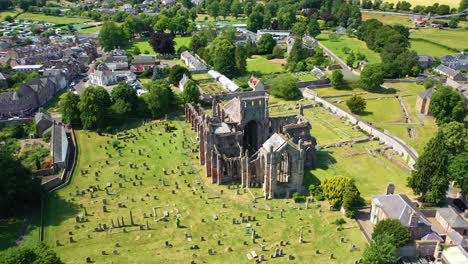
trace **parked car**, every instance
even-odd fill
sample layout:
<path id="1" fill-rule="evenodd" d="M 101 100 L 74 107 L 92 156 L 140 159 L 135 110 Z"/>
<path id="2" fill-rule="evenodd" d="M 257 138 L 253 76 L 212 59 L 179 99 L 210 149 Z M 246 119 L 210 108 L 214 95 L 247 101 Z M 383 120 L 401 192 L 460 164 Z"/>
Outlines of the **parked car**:
<path id="1" fill-rule="evenodd" d="M 461 211 L 464 212 L 467 208 L 464 202 L 460 199 L 454 199 L 453 202 L 456 207 Z"/>

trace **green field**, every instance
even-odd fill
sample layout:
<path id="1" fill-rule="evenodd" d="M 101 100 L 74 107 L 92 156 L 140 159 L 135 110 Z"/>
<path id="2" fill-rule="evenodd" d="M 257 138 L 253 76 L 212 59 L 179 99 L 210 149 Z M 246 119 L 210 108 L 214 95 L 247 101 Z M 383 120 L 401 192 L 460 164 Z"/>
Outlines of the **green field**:
<path id="1" fill-rule="evenodd" d="M 250 72 L 259 72 L 262 74 L 267 74 L 272 73 L 283 72 L 285 71 L 282 65 L 277 63 L 274 63 L 268 60 L 265 57 L 261 56 L 255 55 L 250 58 L 247 59 L 247 71 Z"/>
<path id="2" fill-rule="evenodd" d="M 141 39 L 135 40 L 132 41 L 132 45 L 127 49 L 127 52 L 132 53 L 134 48 L 134 47 L 138 47 L 140 50 L 142 55 L 143 54 L 148 54 L 155 55 L 157 54 L 153 49 L 146 38 L 145 39 Z M 174 40 L 176 44 L 174 48 L 176 50 L 182 46 L 186 46 L 188 47 L 190 41 L 190 37 L 176 37 Z"/>
<path id="3" fill-rule="evenodd" d="M 407 2 L 410 2 L 412 6 L 413 7 L 417 5 L 427 6 L 431 6 L 435 3 L 439 3 L 440 5 L 444 4 L 448 5 L 453 8 L 458 8 L 459 2 L 461 1 L 457 0 L 411 0 Z M 390 0 L 387 2 L 397 4 L 398 1 L 399 3 L 399 0 Z"/>
<path id="4" fill-rule="evenodd" d="M 185 46 L 185 47 L 189 47 L 189 42 L 190 44 L 191 37 L 176 37 L 174 40 L 176 44 L 175 47 L 176 52 L 180 47 Z"/>
<path id="5" fill-rule="evenodd" d="M 410 48 L 415 51 L 419 54 L 430 55 L 434 57 L 439 57 L 450 54 L 454 54 L 455 52 L 446 48 L 427 42 L 420 40 L 410 39 L 411 46 Z"/>
<path id="6" fill-rule="evenodd" d="M 425 28 L 411 33 L 410 38 L 417 39 L 424 39 L 459 50 L 467 49 L 468 37 L 468 29 L 443 29 Z M 426 53 L 431 51 L 429 49 Z M 450 52 L 454 54 L 454 51 Z"/>
<path id="7" fill-rule="evenodd" d="M 92 27 L 80 29 L 77 31 L 78 33 L 87 34 L 99 33 L 102 27 L 103 26 L 95 26 L 97 27 Z"/>
<path id="8" fill-rule="evenodd" d="M 73 18 L 69 17 L 49 16 L 42 14 L 38 14 L 25 12 L 18 16 L 17 18 L 22 20 L 39 21 L 48 23 L 59 24 L 77 24 L 84 23 L 92 20 L 91 19 Z"/>
<path id="9" fill-rule="evenodd" d="M 381 62 L 379 54 L 375 52 L 368 49 L 365 42 L 361 41 L 356 38 L 351 38 L 347 36 L 343 35 L 339 41 L 330 41 L 328 35 L 329 34 L 320 34 L 317 38 L 320 42 L 334 53 L 344 61 L 346 61 L 347 55 L 341 50 L 345 47 L 350 48 L 355 54 L 360 53 L 366 56 L 368 63 L 377 63 Z"/>
<path id="10" fill-rule="evenodd" d="M 371 19 L 376 19 L 380 21 L 385 24 L 395 25 L 396 24 L 400 24 L 405 26 L 410 27 L 413 25 L 409 16 L 390 15 L 375 13 L 362 13 L 362 19 L 363 21 Z"/>
<path id="11" fill-rule="evenodd" d="M 7 10 L 9 11 L 4 11 L 0 12 L 0 21 L 4 21 L 7 16 L 9 16 L 13 17 L 19 13 L 21 11 L 19 10 Z"/>
<path id="12" fill-rule="evenodd" d="M 252 263 L 245 255 L 253 249 L 259 254 L 265 254 L 268 261 L 282 263 L 287 260 L 287 254 L 293 254 L 297 262 L 322 263 L 336 263 L 353 262 L 361 257 L 362 251 L 348 251 L 352 243 L 363 249 L 365 245 L 365 239 L 354 221 L 348 220 L 343 230 L 338 232 L 331 222 L 342 216 L 339 212 L 319 209 L 317 203 L 309 204 L 309 210 L 302 204 L 295 204 L 288 200 L 278 199 L 270 200 L 258 199 L 256 203 L 252 203 L 253 197 L 261 195 L 261 189 L 251 188 L 246 193 L 240 188 L 240 194 L 236 196 L 236 189 L 211 184 L 201 173 L 196 156 L 187 146 L 196 141 L 195 134 L 184 121 L 171 121 L 178 128 L 170 133 L 164 133 L 162 125 L 158 126 L 153 123 L 135 127 L 132 131 L 138 136 L 119 143 L 121 154 L 112 147 L 113 138 L 86 131 L 77 131 L 79 150 L 78 163 L 70 185 L 49 198 L 45 219 L 45 242 L 54 248 L 65 263 L 83 263 L 88 256 L 96 263 L 178 263 L 182 260 L 215 263 Z M 251 235 L 245 233 L 246 224 L 234 225 L 231 219 L 238 218 L 241 212 L 246 216 L 255 216 L 257 220 L 251 223 L 260 237 L 256 239 L 256 244 L 252 243 Z M 111 218 L 117 226 L 117 217 L 124 217 L 126 233 L 119 227 L 100 232 L 94 231 L 100 224 L 111 226 Z M 269 258 L 281 239 L 291 244 L 284 248 L 285 256 L 275 259 Z M 97 185 L 101 188 L 90 197 L 89 187 Z M 302 228 L 306 243 L 301 244 L 297 241 Z M 87 222 L 76 223 L 75 218 L 78 214 L 85 217 Z M 162 168 L 177 171 L 164 176 Z M 157 222 L 150 216 L 156 206 Z M 130 209 L 136 225 L 130 226 Z M 103 199 L 107 200 L 107 212 L 103 212 Z M 176 228 L 175 217 L 180 219 L 181 228 Z M 261 252 L 259 243 L 266 245 L 266 252 Z M 217 251 L 214 255 L 207 255 L 208 248 Z M 169 215 L 163 222 L 162 211 L 167 211 Z M 344 237 L 349 241 L 340 244 L 340 237 Z M 165 241 L 169 241 L 171 248 L 164 248 Z M 192 245 L 197 245 L 201 249 L 190 250 Z M 82 196 L 75 193 L 80 190 L 86 191 Z M 89 170 L 87 174 L 81 175 L 80 170 Z M 280 212 L 285 209 L 284 218 L 280 218 Z M 107 195 L 104 187 L 111 184 Z M 134 169 L 129 168 L 130 163 L 137 165 Z M 62 245 L 56 248 L 56 239 Z M 183 233 L 193 237 L 188 240 Z M 74 243 L 68 242 L 72 235 Z M 324 201 L 321 207 L 328 208 Z M 89 215 L 84 216 L 84 207 Z M 213 219 L 214 214 L 218 216 L 218 220 Z M 147 231 L 146 222 L 151 227 Z M 329 259 L 332 252 L 335 258 Z M 229 246 L 233 252 L 226 251 Z M 321 254 L 314 253 L 317 248 Z M 143 149 L 142 155 L 136 154 Z M 197 172 L 189 175 L 190 170 Z M 118 255 L 112 254 L 116 249 Z M 267 214 L 273 217 L 267 219 Z"/>
<path id="13" fill-rule="evenodd" d="M 321 88 L 315 90 L 319 96 L 334 96 L 326 100 L 337 104 L 344 109 L 349 110 L 345 103 L 346 99 L 355 94 L 365 98 L 367 103 L 366 111 L 358 117 L 371 123 L 377 127 L 386 130 L 399 137 L 413 147 L 420 154 L 423 150 L 425 145 L 429 140 L 436 133 L 437 129 L 435 122 L 432 117 L 422 118 L 417 115 L 415 107 L 417 95 L 424 91 L 424 87 L 415 83 L 385 83 L 384 86 L 395 89 L 396 93 L 385 94 L 379 93 L 370 93 L 361 89 L 347 90 L 337 90 L 333 88 Z M 410 138 L 407 131 L 408 124 L 405 123 L 404 115 L 398 101 L 394 96 L 401 95 L 413 122 L 409 125 L 416 130 L 416 138 Z"/>

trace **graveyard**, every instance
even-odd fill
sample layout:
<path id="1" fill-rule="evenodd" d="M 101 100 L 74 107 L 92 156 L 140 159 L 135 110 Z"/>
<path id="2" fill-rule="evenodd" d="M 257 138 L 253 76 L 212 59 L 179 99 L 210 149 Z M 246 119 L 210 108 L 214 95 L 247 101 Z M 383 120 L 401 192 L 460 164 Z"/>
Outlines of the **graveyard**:
<path id="1" fill-rule="evenodd" d="M 171 116 L 168 121 L 156 121 L 131 126 L 114 136 L 79 130 L 76 134 L 79 150 L 77 165 L 70 185 L 60 190 L 48 199 L 44 220 L 44 239 L 66 263 L 102 262 L 123 263 L 151 263 L 164 261 L 170 263 L 192 260 L 196 263 L 208 262 L 213 263 L 252 263 L 251 256 L 279 263 L 294 259 L 300 262 L 313 259 L 318 263 L 340 263 L 359 260 L 366 241 L 354 220 L 348 220 L 341 227 L 331 223 L 344 216 L 338 211 L 329 211 L 326 202 L 295 203 L 290 199 L 276 199 L 267 201 L 260 197 L 262 191 L 256 188 L 242 189 L 237 184 L 217 186 L 209 183 L 209 179 L 202 177 L 197 158 L 195 134 L 183 120 L 183 116 Z"/>

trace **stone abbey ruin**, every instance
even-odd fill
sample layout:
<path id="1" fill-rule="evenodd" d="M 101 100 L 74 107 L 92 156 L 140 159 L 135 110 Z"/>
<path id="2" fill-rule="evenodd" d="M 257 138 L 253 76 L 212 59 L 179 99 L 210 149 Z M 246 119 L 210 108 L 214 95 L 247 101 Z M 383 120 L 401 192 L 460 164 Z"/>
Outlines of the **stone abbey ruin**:
<path id="1" fill-rule="evenodd" d="M 208 114 L 201 106 L 194 103 L 185 105 L 185 113 L 186 121 L 191 123 L 192 128 L 197 132 L 199 144 L 199 156 L 200 164 L 205 166 L 206 176 L 211 178 L 212 183 L 221 184 L 232 182 L 240 182 L 242 187 L 262 187 L 266 199 L 278 197 L 289 197 L 295 192 L 303 192 L 303 176 L 305 167 L 310 168 L 314 166 L 316 161 L 315 153 L 316 139 L 310 135 L 311 124 L 302 114 L 302 106 L 299 106 L 299 114 L 279 117 L 269 117 L 268 96 L 265 92 L 245 92 L 228 95 L 214 95 L 212 102 L 212 114 Z"/>

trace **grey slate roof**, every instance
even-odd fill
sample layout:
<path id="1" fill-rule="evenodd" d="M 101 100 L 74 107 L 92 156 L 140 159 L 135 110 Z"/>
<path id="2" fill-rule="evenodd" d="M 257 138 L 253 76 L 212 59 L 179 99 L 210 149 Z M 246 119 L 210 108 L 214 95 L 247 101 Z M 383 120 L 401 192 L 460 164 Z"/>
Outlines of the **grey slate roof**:
<path id="1" fill-rule="evenodd" d="M 450 227 L 455 228 L 463 228 L 468 229 L 468 222 L 463 219 L 452 207 L 447 207 L 449 208 L 438 208 L 437 211 L 444 220 L 448 223 Z"/>
<path id="2" fill-rule="evenodd" d="M 468 247 L 468 240 L 463 236 L 457 232 L 453 231 L 448 233 L 447 232 L 447 236 L 457 245 L 459 245 L 462 246 L 464 248 Z"/>
<path id="3" fill-rule="evenodd" d="M 418 95 L 421 97 L 424 98 L 431 98 L 434 92 L 436 91 L 435 88 L 430 88 L 428 89 Z"/>
<path id="4" fill-rule="evenodd" d="M 455 70 L 442 64 L 441 64 L 435 69 L 447 75 L 448 76 L 452 76 L 452 77 L 457 75 L 461 73 L 457 70 Z"/>
<path id="5" fill-rule="evenodd" d="M 65 129 L 63 125 L 54 124 L 53 129 L 52 141 L 53 153 L 53 162 L 56 163 L 65 162 L 68 148 L 68 140 L 66 136 Z"/>
<path id="6" fill-rule="evenodd" d="M 411 217 L 418 217 L 418 225 L 425 225 L 430 226 L 432 225 L 426 217 L 413 205 L 411 201 L 406 195 L 402 194 L 398 194 L 394 195 L 379 195 L 373 197 L 373 203 L 380 207 L 388 217 L 394 219 L 398 219 L 404 226 L 409 227 L 411 226 Z"/>

